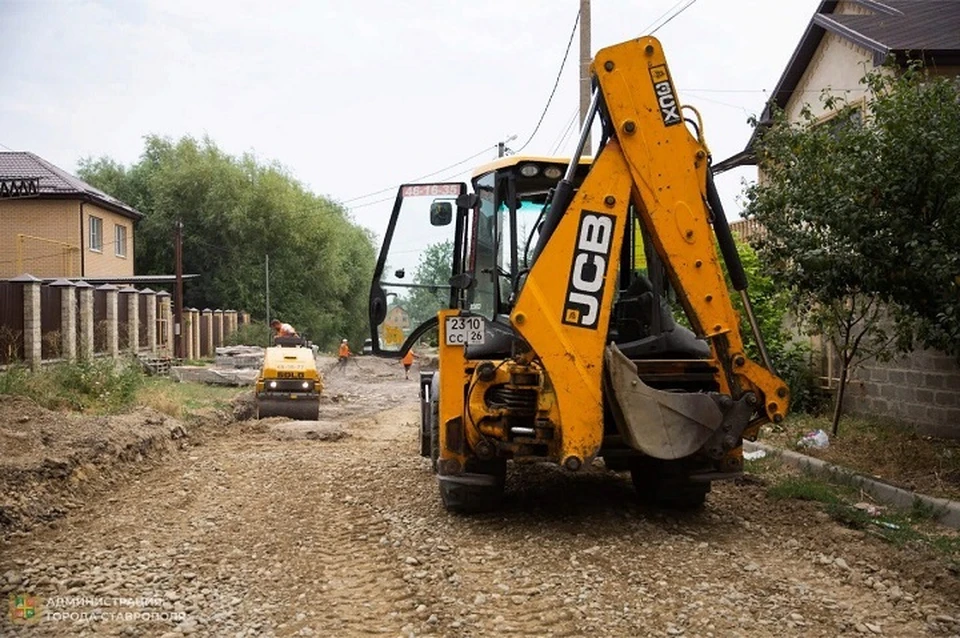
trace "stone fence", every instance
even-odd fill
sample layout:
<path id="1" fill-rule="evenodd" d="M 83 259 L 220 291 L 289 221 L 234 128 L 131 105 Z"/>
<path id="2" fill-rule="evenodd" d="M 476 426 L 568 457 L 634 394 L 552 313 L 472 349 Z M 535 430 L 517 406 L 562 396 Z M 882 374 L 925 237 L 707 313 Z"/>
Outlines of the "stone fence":
<path id="1" fill-rule="evenodd" d="M 48 283 L 28 274 L 0 283 L 0 365 L 22 361 L 35 368 L 46 362 L 101 356 L 118 357 L 124 354 L 139 356 L 172 356 L 174 332 L 172 300 L 170 293 L 107 284 L 95 287 L 83 281 L 58 280 Z M 183 331 L 186 359 L 213 357 L 215 352 L 238 327 L 250 321 L 250 314 L 232 310 L 184 308 Z"/>

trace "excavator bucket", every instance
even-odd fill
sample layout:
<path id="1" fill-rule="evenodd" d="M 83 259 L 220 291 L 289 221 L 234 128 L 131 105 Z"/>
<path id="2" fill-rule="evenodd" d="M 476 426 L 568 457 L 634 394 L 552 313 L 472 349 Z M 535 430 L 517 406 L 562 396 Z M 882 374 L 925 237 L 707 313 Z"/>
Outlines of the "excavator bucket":
<path id="1" fill-rule="evenodd" d="M 611 342 L 605 350 L 606 385 L 615 419 L 624 441 L 631 447 L 651 457 L 668 460 L 678 459 L 694 454 L 710 440 L 724 423 L 724 415 L 715 397 L 705 393 L 671 392 L 651 388 L 638 377 L 636 365 Z"/>
<path id="2" fill-rule="evenodd" d="M 308 397 L 304 396 L 295 398 L 285 397 L 261 397 L 257 399 L 258 419 L 278 416 L 298 420 L 317 421 L 319 416 L 319 400 L 317 396 Z"/>

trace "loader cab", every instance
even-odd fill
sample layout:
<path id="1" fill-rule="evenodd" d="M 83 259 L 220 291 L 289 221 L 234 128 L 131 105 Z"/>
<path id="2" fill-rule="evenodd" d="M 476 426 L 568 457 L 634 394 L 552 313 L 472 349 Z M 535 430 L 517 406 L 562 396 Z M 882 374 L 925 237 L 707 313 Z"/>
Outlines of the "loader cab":
<path id="1" fill-rule="evenodd" d="M 551 195 L 551 191 L 562 177 L 569 161 L 565 158 L 509 156 L 480 167 L 473 173 L 472 186 L 479 200 L 470 235 L 476 239 L 468 253 L 470 270 L 477 282 L 467 309 L 489 320 L 507 316 L 532 264 L 533 252 Z M 590 158 L 582 158 L 578 165 L 574 185 L 578 187 L 590 169 Z"/>
<path id="2" fill-rule="evenodd" d="M 508 318 L 533 262 L 533 254 L 554 188 L 569 164 L 568 158 L 511 156 L 500 158 L 476 169 L 471 180 L 472 194 L 464 183 L 405 184 L 399 189 L 374 273 L 369 305 L 372 352 L 384 356 L 400 356 L 420 338 L 435 346 L 437 311 L 456 307 L 483 319 L 484 346 L 467 345 L 466 356 L 474 358 L 509 354 L 515 335 Z M 609 337 L 619 343 L 636 343 L 635 353 L 649 355 L 658 350 L 670 355 L 701 356 L 706 352 L 704 344 L 693 343 L 685 332 L 683 344 L 648 341 L 650 335 L 673 331 L 672 318 L 660 298 L 670 289 L 654 249 L 636 221 L 633 232 L 626 234 L 621 250 L 617 300 Z M 575 171 L 573 185 L 578 188 L 590 170 L 592 158 L 581 158 Z"/>
<path id="3" fill-rule="evenodd" d="M 471 194 L 464 183 L 405 184 L 399 188 L 375 268 L 369 302 L 372 353 L 384 356 L 400 356 L 419 339 L 435 340 L 437 311 L 446 308 L 460 308 L 489 322 L 503 322 L 525 277 L 552 187 L 560 180 L 569 160 L 562 158 L 510 156 L 483 165 L 473 173 Z M 577 185 L 584 178 L 590 167 L 590 158 L 582 159 L 577 172 Z"/>

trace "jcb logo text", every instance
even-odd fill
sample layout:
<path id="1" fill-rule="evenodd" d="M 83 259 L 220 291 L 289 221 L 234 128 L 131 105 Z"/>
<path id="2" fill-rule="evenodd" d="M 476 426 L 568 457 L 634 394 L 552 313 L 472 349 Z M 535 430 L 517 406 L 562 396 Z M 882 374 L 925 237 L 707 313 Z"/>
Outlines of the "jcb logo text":
<path id="1" fill-rule="evenodd" d="M 653 81 L 653 85 L 663 121 L 665 126 L 669 126 L 680 123 L 682 119 L 679 114 L 679 104 L 673 88 L 665 64 L 651 69 L 651 77 Z"/>
<path id="2" fill-rule="evenodd" d="M 603 286 L 609 261 L 611 245 L 613 238 L 615 220 L 613 216 L 583 210 L 581 214 L 579 229 L 563 312 L 562 321 L 566 324 L 595 329 L 598 323 L 600 306 L 603 294 Z"/>

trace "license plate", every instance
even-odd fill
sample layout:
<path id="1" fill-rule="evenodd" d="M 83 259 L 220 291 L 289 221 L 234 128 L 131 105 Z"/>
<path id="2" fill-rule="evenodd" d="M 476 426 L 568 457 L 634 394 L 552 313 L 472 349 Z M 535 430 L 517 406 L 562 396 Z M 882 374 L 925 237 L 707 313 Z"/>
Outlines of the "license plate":
<path id="1" fill-rule="evenodd" d="M 484 326 L 484 322 L 482 318 L 477 316 L 470 316 L 468 317 L 447 317 L 445 320 L 445 344 L 448 346 L 464 346 L 470 344 L 483 344 L 485 340 Z"/>

